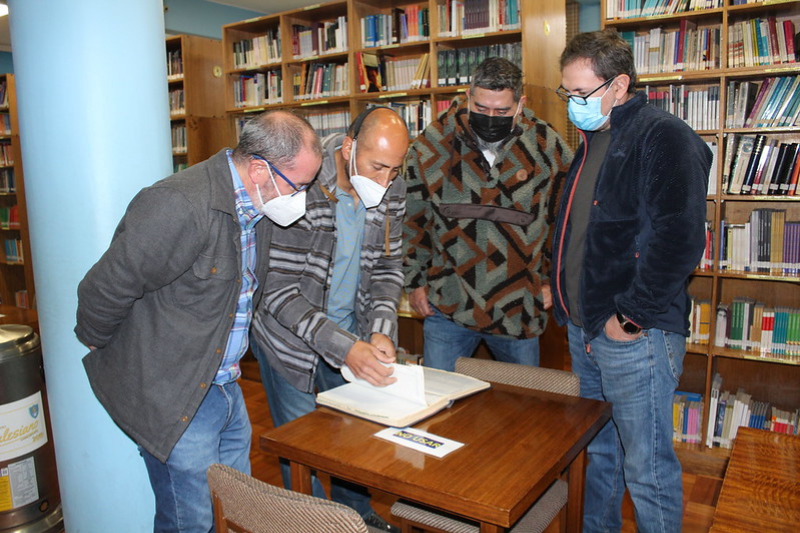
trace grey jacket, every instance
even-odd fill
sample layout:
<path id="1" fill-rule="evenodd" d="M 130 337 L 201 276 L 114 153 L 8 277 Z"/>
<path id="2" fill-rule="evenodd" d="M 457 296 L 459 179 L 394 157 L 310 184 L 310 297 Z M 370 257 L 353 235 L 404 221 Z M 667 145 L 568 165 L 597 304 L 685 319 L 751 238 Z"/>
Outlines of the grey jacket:
<path id="1" fill-rule="evenodd" d="M 275 227 L 273 231 L 264 299 L 253 320 L 252 334 L 266 355 L 271 366 L 300 391 L 311 393 L 314 386 L 314 375 L 321 356 L 334 367 L 341 367 L 348 352 L 357 340 L 368 340 L 372 333 L 384 334 L 397 342 L 397 306 L 403 281 L 402 266 L 402 226 L 405 213 L 405 182 L 399 175 L 393 182 L 379 206 L 367 210 L 364 239 L 360 257 L 361 273 L 356 303 L 357 337 L 341 329 L 326 316 L 336 239 L 335 202 L 336 179 L 335 152 L 342 142 L 344 134 L 334 134 L 323 139 L 324 159 L 317 180 L 308 191 L 306 216 L 288 228 Z"/>
<path id="2" fill-rule="evenodd" d="M 224 150 L 207 160 L 142 190 L 131 202 L 108 249 L 79 285 L 76 335 L 83 343 L 97 347 L 83 359 L 93 391 L 115 422 L 134 440 L 162 462 L 166 460 L 207 393 L 223 358 L 239 294 L 241 271 L 240 228 L 234 211 L 234 194 L 228 162 Z M 261 221 L 257 225 L 257 279 L 263 280 L 271 224 Z M 253 298 L 257 303 L 263 282 Z"/>

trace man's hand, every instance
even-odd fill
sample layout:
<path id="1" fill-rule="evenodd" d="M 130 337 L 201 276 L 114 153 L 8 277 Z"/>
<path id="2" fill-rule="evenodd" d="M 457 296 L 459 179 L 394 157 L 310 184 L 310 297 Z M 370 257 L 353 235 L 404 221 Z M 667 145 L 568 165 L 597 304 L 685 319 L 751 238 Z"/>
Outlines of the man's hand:
<path id="1" fill-rule="evenodd" d="M 350 369 L 356 377 L 363 379 L 376 386 L 385 386 L 395 382 L 396 378 L 391 377 L 394 368 L 383 366 L 380 361 L 387 363 L 392 363 L 395 359 L 394 355 L 390 356 L 371 344 L 361 341 L 356 342 L 348 353 L 345 359 L 345 363 Z"/>
<path id="2" fill-rule="evenodd" d="M 604 327 L 605 329 L 606 336 L 615 341 L 626 342 L 638 339 L 644 332 L 640 332 L 635 334 L 629 334 L 624 331 L 617 318 L 616 315 L 612 315 L 607 321 Z"/>
<path id="3" fill-rule="evenodd" d="M 428 300 L 428 287 L 420 287 L 415 289 L 409 293 L 409 303 L 416 312 L 423 317 L 431 316 L 434 314 L 432 309 Z"/>
<path id="4" fill-rule="evenodd" d="M 394 344 L 390 338 L 383 334 L 377 333 L 373 333 L 370 339 L 370 344 L 382 352 L 387 357 L 383 358 L 380 358 L 381 362 L 386 363 L 394 363 L 396 360 L 396 350 Z"/>
<path id="5" fill-rule="evenodd" d="M 546 311 L 552 307 L 552 294 L 550 285 L 548 283 L 541 286 L 541 292 L 544 308 Z"/>

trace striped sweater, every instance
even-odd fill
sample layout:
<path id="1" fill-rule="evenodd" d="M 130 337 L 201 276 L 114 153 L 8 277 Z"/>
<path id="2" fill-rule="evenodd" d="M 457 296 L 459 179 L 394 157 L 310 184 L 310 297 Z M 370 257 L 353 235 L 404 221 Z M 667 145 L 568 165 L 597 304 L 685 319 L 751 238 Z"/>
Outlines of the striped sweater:
<path id="1" fill-rule="evenodd" d="M 315 372 L 321 356 L 332 366 L 339 368 L 356 340 L 368 340 L 373 333 L 385 334 L 397 343 L 397 306 L 402 286 L 402 225 L 406 207 L 405 200 L 406 186 L 402 177 L 396 177 L 379 206 L 367 210 L 363 245 L 360 258 L 361 272 L 356 303 L 357 337 L 343 330 L 326 317 L 327 299 L 329 294 L 336 240 L 335 200 L 336 180 L 335 151 L 341 147 L 343 133 L 323 138 L 324 160 L 316 181 L 308 191 L 306 216 L 287 228 L 274 227 L 269 254 L 269 268 L 264 285 L 264 295 L 253 321 L 252 335 L 266 355 L 271 366 L 300 391 L 313 393 Z"/>
<path id="2" fill-rule="evenodd" d="M 414 141 L 407 158 L 408 214 L 405 229 L 405 290 L 428 286 L 430 303 L 457 324 L 483 333 L 521 339 L 537 336 L 544 330 L 547 321 L 540 292 L 550 266 L 543 249 L 550 236 L 557 196 L 573 156 L 565 141 L 545 122 L 536 118 L 526 108 L 491 167 L 479 149 L 469 128 L 466 96 L 461 96 Z"/>

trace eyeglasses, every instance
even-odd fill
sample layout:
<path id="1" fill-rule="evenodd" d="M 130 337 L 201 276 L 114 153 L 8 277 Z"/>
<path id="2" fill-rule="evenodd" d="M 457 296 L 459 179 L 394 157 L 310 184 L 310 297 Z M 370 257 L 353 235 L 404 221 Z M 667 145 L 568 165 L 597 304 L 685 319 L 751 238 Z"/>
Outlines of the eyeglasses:
<path id="1" fill-rule="evenodd" d="M 563 86 L 559 86 L 559 88 L 555 90 L 556 94 L 565 102 L 569 102 L 570 98 L 578 105 L 587 105 L 587 99 L 593 94 L 614 81 L 616 76 L 609 79 L 586 95 L 584 96 L 569 93 Z"/>
<path id="2" fill-rule="evenodd" d="M 298 186 L 296 185 L 288 178 L 282 173 L 269 161 L 263 157 L 257 154 L 251 154 L 252 157 L 256 159 L 261 160 L 267 163 L 272 171 L 274 172 L 285 181 L 296 191 L 292 194 L 298 193 L 304 191 L 308 188 L 310 184 L 305 184 Z"/>

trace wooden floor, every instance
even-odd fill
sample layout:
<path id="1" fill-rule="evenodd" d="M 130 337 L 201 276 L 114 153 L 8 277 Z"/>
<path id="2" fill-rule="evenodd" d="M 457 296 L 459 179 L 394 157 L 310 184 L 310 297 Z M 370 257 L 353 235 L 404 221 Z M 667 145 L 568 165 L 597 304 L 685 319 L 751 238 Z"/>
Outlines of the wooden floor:
<path id="1" fill-rule="evenodd" d="M 240 380 L 253 428 L 253 441 L 251 453 L 252 475 L 260 480 L 277 485 L 281 484 L 277 457 L 261 451 L 258 447 L 258 436 L 273 427 L 269 413 L 266 397 L 260 381 L 245 378 Z M 721 486 L 721 479 L 685 474 L 683 478 L 684 488 L 684 508 L 683 533 L 695 533 L 708 532 L 712 521 L 714 510 Z M 396 522 L 388 511 L 394 500 L 392 496 L 384 493 L 373 493 L 373 508 L 390 523 Z M 632 504 L 627 495 L 623 508 L 623 533 L 634 533 L 636 529 Z M 257 370 L 254 372 L 245 372 L 245 376 L 257 375 Z"/>

